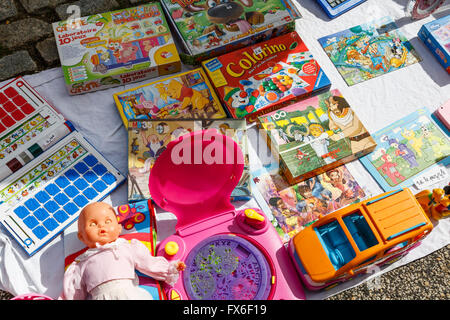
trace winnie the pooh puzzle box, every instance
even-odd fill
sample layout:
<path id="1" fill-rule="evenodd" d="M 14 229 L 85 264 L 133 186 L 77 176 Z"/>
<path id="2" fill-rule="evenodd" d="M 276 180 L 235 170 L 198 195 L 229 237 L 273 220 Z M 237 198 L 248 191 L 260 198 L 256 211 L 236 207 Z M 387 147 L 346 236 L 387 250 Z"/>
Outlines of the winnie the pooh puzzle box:
<path id="1" fill-rule="evenodd" d="M 53 27 L 60 59 L 69 94 L 73 95 L 89 92 L 178 72 L 181 68 L 181 62 L 168 25 L 159 3 L 151 3 L 145 5 L 74 19 L 53 23 Z"/>
<path id="2" fill-rule="evenodd" d="M 113 95 L 116 105 L 126 128 L 128 128 L 129 122 L 134 119 L 165 119 L 172 118 L 217 119 L 226 117 L 226 113 L 220 103 L 208 78 L 201 68 L 198 68 L 187 72 L 181 73 L 117 93 Z"/>

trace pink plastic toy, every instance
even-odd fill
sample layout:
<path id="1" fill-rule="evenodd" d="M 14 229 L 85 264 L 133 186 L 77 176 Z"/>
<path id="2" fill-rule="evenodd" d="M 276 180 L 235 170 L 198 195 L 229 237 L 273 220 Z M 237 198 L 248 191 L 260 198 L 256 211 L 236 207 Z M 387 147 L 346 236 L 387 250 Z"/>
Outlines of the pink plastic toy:
<path id="1" fill-rule="evenodd" d="M 161 242 L 157 249 L 157 254 L 164 256 L 169 260 L 181 260 L 187 265 L 174 287 L 165 287 L 168 298 L 174 300 L 193 300 L 202 299 L 211 300 L 234 299 L 306 299 L 299 279 L 279 236 L 262 211 L 255 209 L 236 210 L 230 202 L 230 195 L 241 177 L 244 161 L 242 151 L 232 139 L 210 129 L 189 134 L 169 143 L 166 150 L 156 159 L 149 181 L 150 195 L 159 206 L 177 215 L 176 233 Z"/>

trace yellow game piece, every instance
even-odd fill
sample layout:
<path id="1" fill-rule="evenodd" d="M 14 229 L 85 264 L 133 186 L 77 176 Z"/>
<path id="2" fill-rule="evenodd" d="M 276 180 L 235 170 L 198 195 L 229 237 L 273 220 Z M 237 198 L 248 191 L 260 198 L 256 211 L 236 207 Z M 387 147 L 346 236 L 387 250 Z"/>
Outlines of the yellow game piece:
<path id="1" fill-rule="evenodd" d="M 178 244 L 174 241 L 169 241 L 165 246 L 164 248 L 167 255 L 172 256 L 176 254 L 179 250 L 179 248 Z"/>

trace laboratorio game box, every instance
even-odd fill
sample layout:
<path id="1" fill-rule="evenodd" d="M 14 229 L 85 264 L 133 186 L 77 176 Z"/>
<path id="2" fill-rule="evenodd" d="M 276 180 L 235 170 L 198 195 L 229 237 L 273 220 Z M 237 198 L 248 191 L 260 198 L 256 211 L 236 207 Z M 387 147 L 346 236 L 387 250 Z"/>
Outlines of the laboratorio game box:
<path id="1" fill-rule="evenodd" d="M 102 89 L 178 72 L 181 68 L 181 62 L 168 25 L 159 3 L 152 3 L 131 8 L 125 9 L 52 23 L 61 64 L 69 94 L 73 95 Z"/>
<path id="2" fill-rule="evenodd" d="M 285 106 L 314 93 L 330 88 L 330 81 L 297 33 L 292 32 L 273 39 L 211 59 L 203 62 L 203 66 L 224 106 L 233 118 L 246 118 L 248 122 L 254 122 L 258 116 Z"/>

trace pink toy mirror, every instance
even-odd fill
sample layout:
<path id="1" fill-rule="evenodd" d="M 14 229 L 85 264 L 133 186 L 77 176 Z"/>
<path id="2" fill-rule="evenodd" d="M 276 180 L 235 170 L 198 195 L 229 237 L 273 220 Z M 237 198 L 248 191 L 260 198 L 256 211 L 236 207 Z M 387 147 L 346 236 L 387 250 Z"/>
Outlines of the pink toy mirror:
<path id="1" fill-rule="evenodd" d="M 230 195 L 238 183 L 242 174 L 244 166 L 244 157 L 237 143 L 229 137 L 219 133 L 214 129 L 195 131 L 167 144 L 167 149 L 157 158 L 151 172 L 149 180 L 149 190 L 153 200 L 163 209 L 173 213 L 178 217 L 177 228 L 181 228 L 186 225 L 228 211 L 234 210 L 234 206 L 230 202 Z"/>

